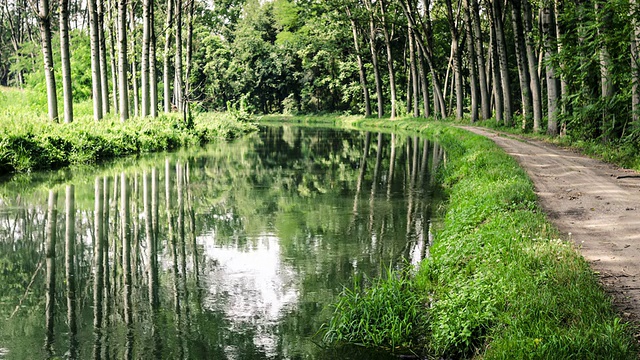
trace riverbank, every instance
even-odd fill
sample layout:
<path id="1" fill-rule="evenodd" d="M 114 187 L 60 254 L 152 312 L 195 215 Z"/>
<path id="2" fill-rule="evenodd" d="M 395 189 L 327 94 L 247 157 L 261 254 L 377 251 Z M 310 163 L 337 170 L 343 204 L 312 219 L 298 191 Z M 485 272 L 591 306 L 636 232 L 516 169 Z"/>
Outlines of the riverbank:
<path id="1" fill-rule="evenodd" d="M 33 171 L 56 169 L 71 165 L 95 164 L 107 160 L 124 156 L 168 150 L 189 146 L 197 146 L 218 138 L 230 139 L 255 130 L 255 125 L 249 122 L 239 121 L 233 115 L 219 113 L 194 115 L 193 126 L 188 127 L 177 114 L 162 115 L 157 118 L 132 118 L 123 124 L 112 115 L 108 115 L 101 121 L 94 121 L 85 103 L 77 104 L 76 109 L 77 114 L 73 122 L 69 124 L 49 122 L 39 110 L 39 105 L 30 102 L 35 98 L 22 90 L 12 89 L 1 89 L 0 100 L 0 175 Z"/>
<path id="2" fill-rule="evenodd" d="M 538 205 L 532 182 L 514 160 L 488 139 L 445 124 L 415 120 L 370 120 L 343 118 L 330 123 L 370 131 L 407 131 L 433 138 L 446 148 L 447 160 L 439 175 L 449 199 L 443 218 L 443 227 L 437 231 L 429 257 L 414 276 L 400 277 L 396 272 L 387 279 L 372 281 L 375 285 L 364 290 L 347 290 L 326 330 L 325 340 L 337 343 L 355 343 L 436 357 L 503 359 L 534 358 L 555 359 L 578 358 L 637 359 L 637 349 L 630 325 L 624 323 L 613 308 L 610 296 L 606 294 L 590 267 L 571 242 L 563 240 Z M 326 121 L 308 118 L 293 120 L 297 123 Z"/>

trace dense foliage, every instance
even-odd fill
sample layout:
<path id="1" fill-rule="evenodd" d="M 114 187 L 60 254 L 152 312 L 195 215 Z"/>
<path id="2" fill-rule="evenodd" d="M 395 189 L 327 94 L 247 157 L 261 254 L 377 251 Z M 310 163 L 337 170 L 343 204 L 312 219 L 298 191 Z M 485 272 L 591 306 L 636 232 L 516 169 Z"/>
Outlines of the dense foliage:
<path id="1" fill-rule="evenodd" d="M 470 116 L 472 121 L 490 118 L 492 114 L 505 125 L 567 135 L 574 141 L 596 141 L 611 144 L 635 144 L 638 134 L 636 101 L 638 70 L 636 57 L 638 13 L 633 1 L 625 0 L 566 3 L 555 1 L 505 1 L 506 7 L 495 1 L 469 0 L 453 3 L 449 0 L 336 0 L 326 1 L 304 0 L 226 0 L 210 3 L 196 1 L 193 17 L 183 21 L 183 27 L 193 23 L 192 46 L 182 43 L 183 57 L 190 59 L 188 77 L 188 101 L 201 111 L 225 110 L 232 106 L 244 106 L 249 112 L 294 114 L 324 112 L 365 113 L 369 107 L 368 100 L 380 103 L 379 114 L 426 116 Z M 5 1 L 0 22 L 0 85 L 31 86 L 44 93 L 44 77 L 35 17 L 24 0 Z M 74 100 L 80 101 L 91 97 L 91 50 L 84 8 L 72 8 L 71 59 Z M 132 30 L 130 61 L 138 79 L 141 71 L 136 55 L 141 49 L 142 15 L 140 7 L 133 2 Z M 156 39 L 171 39 L 171 30 L 165 24 L 169 2 L 155 4 L 154 30 Z M 480 107 L 479 88 L 488 90 L 489 118 Z M 158 79 L 161 83 L 163 54 L 157 50 Z M 54 60 L 60 57 L 59 38 L 53 36 Z M 113 23 L 105 23 L 107 34 L 113 33 Z M 169 80 L 176 72 L 170 59 Z M 500 82 L 501 77 L 510 80 L 506 89 Z M 109 15 L 117 4 L 108 2 Z M 55 70 L 60 77 L 60 65 L 55 60 Z M 170 57 L 176 53 L 171 42 Z M 192 4 L 185 1 L 184 11 Z M 140 84 L 129 83 L 134 90 Z M 486 83 L 481 83 L 483 72 Z"/>

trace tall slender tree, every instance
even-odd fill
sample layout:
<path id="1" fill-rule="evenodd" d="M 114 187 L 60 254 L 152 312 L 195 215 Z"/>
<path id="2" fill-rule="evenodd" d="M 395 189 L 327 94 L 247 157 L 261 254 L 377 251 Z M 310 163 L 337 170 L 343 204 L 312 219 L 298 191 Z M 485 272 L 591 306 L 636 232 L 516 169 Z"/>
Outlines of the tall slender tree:
<path id="1" fill-rule="evenodd" d="M 460 35 L 458 27 L 458 19 L 453 10 L 452 1 L 450 0 L 446 0 L 447 12 L 447 18 L 449 22 L 449 27 L 451 34 L 451 52 L 453 63 L 454 80 L 456 97 L 456 119 L 462 119 L 463 114 L 464 97 L 462 79 L 462 64 L 461 49 L 459 44 L 460 40 Z M 459 14 L 459 11 L 455 12 Z"/>
<path id="2" fill-rule="evenodd" d="M 640 126 L 640 21 L 638 21 L 638 10 L 637 0 L 630 0 L 630 9 L 632 22 L 631 45 L 631 56 L 632 88 L 632 118 L 635 126 Z"/>
<path id="3" fill-rule="evenodd" d="M 106 44 L 105 23 L 105 1 L 100 1 L 97 3 L 98 7 L 98 28 L 99 48 L 100 70 L 101 86 L 102 104 L 101 104 L 103 115 L 110 112 L 109 93 L 108 73 L 107 56 Z"/>
<path id="4" fill-rule="evenodd" d="M 90 29 L 91 66 L 92 82 L 93 111 L 95 120 L 97 121 L 103 118 L 102 109 L 102 92 L 100 65 L 101 64 L 100 57 L 100 45 L 98 25 L 99 25 L 98 14 L 98 8 L 96 0 L 88 0 L 88 4 Z"/>
<path id="5" fill-rule="evenodd" d="M 184 98 L 183 89 L 184 80 L 183 75 L 183 54 L 182 50 L 183 46 L 182 28 L 183 24 L 182 18 L 183 18 L 183 0 L 176 0 L 175 9 L 175 46 L 174 69 L 175 73 L 174 80 L 174 86 L 175 102 L 179 112 L 183 110 L 183 96 Z"/>
<path id="6" fill-rule="evenodd" d="M 554 66 L 551 59 L 557 52 L 557 46 L 555 42 L 555 38 L 553 22 L 554 21 L 553 10 L 553 4 L 545 4 L 542 9 L 541 19 L 542 31 L 544 39 L 544 57 L 546 65 L 547 99 L 548 122 L 547 125 L 547 134 L 555 137 L 558 133 L 557 113 L 558 111 L 558 86 Z"/>
<path id="7" fill-rule="evenodd" d="M 479 85 L 482 117 L 485 121 L 491 117 L 491 103 L 488 87 L 488 83 L 486 71 L 485 51 L 484 46 L 481 27 L 481 22 L 479 12 L 478 0 L 466 0 L 470 2 L 470 11 L 472 27 L 472 35 L 474 42 L 474 49 L 476 56 L 478 72 L 478 79 Z"/>
<path id="8" fill-rule="evenodd" d="M 171 61 L 170 52 L 174 21 L 173 16 L 174 0 L 167 0 L 166 9 L 166 17 L 164 29 L 165 31 L 165 43 L 163 59 L 163 75 L 164 107 L 164 112 L 167 113 L 171 112 L 171 104 L 170 65 Z"/>
<path id="9" fill-rule="evenodd" d="M 142 47 L 142 52 L 140 61 L 141 65 L 141 116 L 146 118 L 150 113 L 150 84 L 149 63 L 150 61 L 149 52 L 151 40 L 151 12 L 150 8 L 152 5 L 150 0 L 142 0 L 142 4 L 143 12 L 142 17 L 143 24 Z"/>
<path id="10" fill-rule="evenodd" d="M 363 97 L 365 109 L 365 117 L 371 117 L 371 109 L 370 98 L 366 75 L 360 49 L 358 29 L 356 21 L 348 5 L 347 7 L 346 5 L 345 10 L 350 22 L 352 30 L 354 45 L 355 54 L 359 72 L 359 78 L 363 93 Z"/>
<path id="11" fill-rule="evenodd" d="M 51 14 L 49 0 L 40 0 L 38 6 L 32 3 L 32 7 L 36 9 L 40 31 L 42 52 L 43 52 L 45 78 L 47 91 L 48 111 L 49 119 L 53 121 L 58 121 L 58 110 L 56 86 L 53 57 L 52 46 L 51 41 L 52 37 L 51 32 Z"/>
<path id="12" fill-rule="evenodd" d="M 518 70 L 521 98 L 521 107 L 523 119 L 522 128 L 526 128 L 527 121 L 531 117 L 532 109 L 532 103 L 530 87 L 530 81 L 526 53 L 523 26 L 521 6 L 521 0 L 512 0 L 511 5 L 511 13 L 512 25 L 514 36 L 516 61 Z"/>
<path id="13" fill-rule="evenodd" d="M 381 14 L 382 24 L 382 29 L 384 37 L 385 46 L 387 58 L 387 64 L 389 79 L 390 94 L 391 108 L 390 118 L 395 119 L 397 112 L 397 100 L 396 85 L 394 65 L 392 49 L 391 42 L 391 37 L 389 33 L 388 26 L 386 5 L 385 0 L 379 0 Z"/>
<path id="14" fill-rule="evenodd" d="M 70 51 L 69 40 L 69 0 L 60 0 L 59 9 L 60 7 L 60 15 L 59 19 L 60 25 L 61 64 L 63 89 L 64 117 L 64 123 L 71 123 L 73 120 L 73 100 L 71 76 Z"/>
<path id="15" fill-rule="evenodd" d="M 120 121 L 125 122 L 129 117 L 129 105 L 127 73 L 128 69 L 127 52 L 127 8 L 128 0 L 118 0 L 118 77 L 119 99 Z"/>
<path id="16" fill-rule="evenodd" d="M 534 50 L 535 44 L 533 34 L 533 18 L 530 1 L 528 0 L 522 0 L 522 6 L 526 49 L 530 80 L 530 86 L 532 97 L 533 125 L 533 131 L 538 132 L 540 131 L 542 119 L 542 96 L 540 78 L 538 74 L 538 60 Z"/>
<path id="17" fill-rule="evenodd" d="M 463 6 L 464 8 L 464 21 L 466 37 L 466 42 L 468 58 L 467 64 L 468 63 L 470 78 L 470 88 L 471 106 L 470 110 L 471 116 L 471 122 L 476 122 L 478 119 L 478 102 L 479 98 L 478 89 L 478 70 L 476 62 L 477 59 L 474 46 L 473 31 L 473 25 L 471 19 L 471 12 L 469 0 L 464 0 Z"/>

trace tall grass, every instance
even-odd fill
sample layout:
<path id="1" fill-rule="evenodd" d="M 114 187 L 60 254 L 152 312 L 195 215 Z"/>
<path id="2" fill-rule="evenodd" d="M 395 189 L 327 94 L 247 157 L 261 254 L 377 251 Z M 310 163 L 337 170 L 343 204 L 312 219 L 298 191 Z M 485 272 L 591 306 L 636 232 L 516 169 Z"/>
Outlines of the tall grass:
<path id="1" fill-rule="evenodd" d="M 409 120 L 401 121 L 349 120 L 347 125 L 374 130 L 414 131 L 439 141 L 448 152 L 447 161 L 438 175 L 449 197 L 441 229 L 437 231 L 430 258 L 424 260 L 415 276 L 403 280 L 411 292 L 389 293 L 389 300 L 377 289 L 389 287 L 395 276 L 374 282 L 371 288 L 353 290 L 336 304 L 334 317 L 327 325 L 327 341 L 359 343 L 370 346 L 382 346 L 368 340 L 362 328 L 372 333 L 389 333 L 400 319 L 386 322 L 364 316 L 356 307 L 376 308 L 379 304 L 391 302 L 402 303 L 415 296 L 428 300 L 428 305 L 416 305 L 424 314 L 413 319 L 415 329 L 421 329 L 421 343 L 415 344 L 416 333 L 397 339 L 393 343 L 411 344 L 413 350 L 430 357 L 501 359 L 635 359 L 639 356 L 630 326 L 624 323 L 613 308 L 610 296 L 605 293 L 588 264 L 571 243 L 562 240 L 538 206 L 532 183 L 516 162 L 489 140 L 447 125 Z M 381 294 L 375 305 L 354 301 L 354 292 L 368 298 L 373 294 Z M 366 322 L 355 328 L 340 326 L 361 321 Z"/>
<path id="2" fill-rule="evenodd" d="M 189 127 L 176 115 L 162 115 L 157 118 L 132 119 L 124 123 L 119 122 L 114 115 L 107 115 L 103 120 L 96 122 L 92 116 L 89 102 L 74 105 L 75 116 L 72 124 L 63 124 L 47 121 L 38 99 L 40 95 L 32 92 L 5 88 L 0 91 L 0 174 L 46 169 L 52 169 L 75 164 L 93 164 L 104 160 L 128 155 L 174 149 L 183 146 L 192 146 L 205 143 L 215 138 L 231 138 L 256 129 L 252 123 L 238 121 L 234 118 L 225 114 L 197 114 L 194 118 L 194 127 Z"/>

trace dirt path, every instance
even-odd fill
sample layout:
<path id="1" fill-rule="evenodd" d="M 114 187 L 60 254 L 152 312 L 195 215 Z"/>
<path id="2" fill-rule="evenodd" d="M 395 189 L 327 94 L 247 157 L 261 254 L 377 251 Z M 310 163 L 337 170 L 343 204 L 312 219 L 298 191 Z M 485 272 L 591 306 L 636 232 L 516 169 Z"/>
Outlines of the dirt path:
<path id="1" fill-rule="evenodd" d="M 640 321 L 640 179 L 638 173 L 623 169 L 538 141 L 518 139 L 514 136 L 499 134 L 480 128 L 464 127 L 465 129 L 490 138 L 520 163 L 534 183 L 539 200 L 552 223 L 578 246 L 584 256 L 599 275 L 604 286 L 614 297 L 615 305 L 627 319 L 637 323 Z"/>

